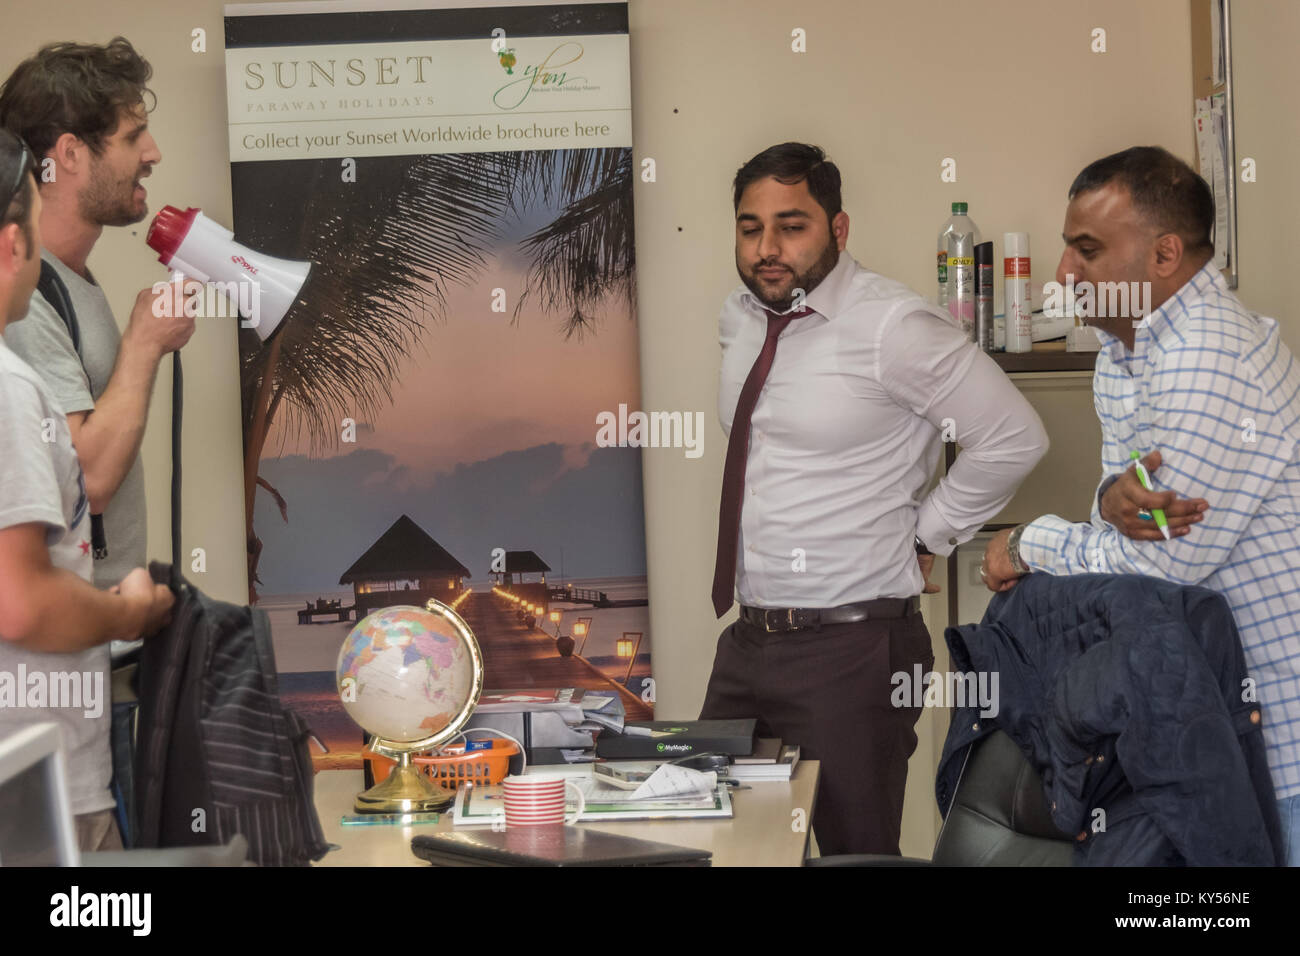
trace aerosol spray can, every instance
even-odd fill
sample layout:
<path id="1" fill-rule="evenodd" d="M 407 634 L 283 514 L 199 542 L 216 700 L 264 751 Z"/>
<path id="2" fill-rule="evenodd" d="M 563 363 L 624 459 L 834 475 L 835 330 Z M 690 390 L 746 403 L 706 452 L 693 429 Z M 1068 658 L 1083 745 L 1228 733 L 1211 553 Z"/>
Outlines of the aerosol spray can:
<path id="1" fill-rule="evenodd" d="M 1029 237 L 1026 232 L 1004 233 L 1004 279 L 1005 283 L 1004 304 L 1007 352 L 1029 352 L 1032 348 L 1032 308 L 1029 289 L 1031 267 Z"/>
<path id="2" fill-rule="evenodd" d="M 974 341 L 982 351 L 989 352 L 994 350 L 994 296 L 993 292 L 994 270 L 994 253 L 992 240 L 975 245 L 975 298 Z"/>

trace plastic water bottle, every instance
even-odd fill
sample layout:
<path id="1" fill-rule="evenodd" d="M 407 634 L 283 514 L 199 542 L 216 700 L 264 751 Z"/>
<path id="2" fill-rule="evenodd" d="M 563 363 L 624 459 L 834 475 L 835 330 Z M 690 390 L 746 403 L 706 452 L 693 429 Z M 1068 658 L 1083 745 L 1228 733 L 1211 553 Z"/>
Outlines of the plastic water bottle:
<path id="1" fill-rule="evenodd" d="M 938 238 L 936 261 L 938 266 L 938 304 L 953 316 L 972 340 L 974 336 L 975 298 L 974 278 L 975 274 L 974 248 L 982 241 L 979 229 L 967 214 L 968 204 L 964 202 L 954 202 L 951 207 L 952 215 L 944 224 Z"/>

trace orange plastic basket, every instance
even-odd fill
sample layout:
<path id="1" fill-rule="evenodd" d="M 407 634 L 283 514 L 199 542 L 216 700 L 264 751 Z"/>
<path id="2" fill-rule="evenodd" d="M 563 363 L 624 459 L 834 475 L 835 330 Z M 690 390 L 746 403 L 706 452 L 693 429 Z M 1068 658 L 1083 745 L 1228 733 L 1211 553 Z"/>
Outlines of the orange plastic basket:
<path id="1" fill-rule="evenodd" d="M 461 743 L 447 747 L 442 755 L 418 754 L 411 759 L 429 779 L 432 785 L 455 792 L 463 782 L 478 785 L 492 785 L 500 783 L 508 773 L 511 757 L 519 753 L 519 747 L 512 741 L 505 738 L 486 737 L 480 739 L 492 742 L 492 749 L 465 752 L 465 745 Z M 395 763 L 391 758 L 375 753 L 367 746 L 363 756 L 372 762 L 372 772 L 376 784 L 385 779 Z"/>

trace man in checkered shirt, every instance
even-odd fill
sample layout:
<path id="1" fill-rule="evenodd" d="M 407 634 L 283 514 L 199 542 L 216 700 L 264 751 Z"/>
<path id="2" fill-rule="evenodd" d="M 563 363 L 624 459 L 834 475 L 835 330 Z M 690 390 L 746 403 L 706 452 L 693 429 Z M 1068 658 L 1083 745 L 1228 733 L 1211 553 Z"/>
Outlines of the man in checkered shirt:
<path id="1" fill-rule="evenodd" d="M 1282 340 L 1275 320 L 1250 313 L 1234 296 L 1212 261 L 1213 197 L 1206 183 L 1183 162 L 1157 147 L 1135 147 L 1094 162 L 1081 172 L 1070 188 L 1064 233 L 1066 247 L 1055 278 L 1060 284 L 1150 283 L 1149 316 L 1133 306 L 1090 318 L 1102 342 L 1094 377 L 1094 401 L 1101 425 L 1103 477 L 1088 523 L 1071 523 L 1051 514 L 999 534 L 989 543 L 982 568 L 991 591 L 1008 590 L 1023 573 L 1135 573 L 1218 590 L 1230 603 L 1264 717 L 1264 738 L 1290 866 L 1300 866 L 1300 366 Z M 1142 453 L 1156 491 L 1144 491 L 1130 466 L 1130 451 Z M 1165 509 L 1169 541 L 1148 517 L 1151 508 Z"/>

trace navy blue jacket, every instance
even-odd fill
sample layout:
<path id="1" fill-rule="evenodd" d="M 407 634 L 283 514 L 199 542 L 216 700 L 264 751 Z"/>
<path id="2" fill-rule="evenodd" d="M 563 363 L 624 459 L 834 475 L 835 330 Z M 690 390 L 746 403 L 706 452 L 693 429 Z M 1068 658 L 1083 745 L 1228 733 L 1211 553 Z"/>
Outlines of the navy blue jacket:
<path id="1" fill-rule="evenodd" d="M 1035 572 L 992 600 L 981 624 L 946 628 L 952 672 L 998 673 L 999 708 L 995 717 L 981 717 L 978 701 L 955 709 L 937 775 L 936 796 L 945 817 L 970 744 L 998 728 L 1014 739 L 1041 776 L 1055 825 L 1067 836 L 1087 835 L 1076 844 L 1076 865 L 1283 865 L 1282 846 L 1275 798 L 1265 756 L 1259 706 L 1253 699 L 1237 630 L 1226 601 L 1214 591 L 1133 575 L 1052 575 Z"/>

